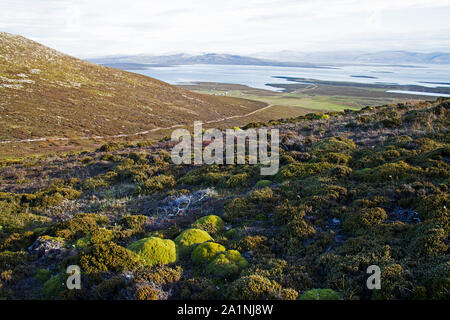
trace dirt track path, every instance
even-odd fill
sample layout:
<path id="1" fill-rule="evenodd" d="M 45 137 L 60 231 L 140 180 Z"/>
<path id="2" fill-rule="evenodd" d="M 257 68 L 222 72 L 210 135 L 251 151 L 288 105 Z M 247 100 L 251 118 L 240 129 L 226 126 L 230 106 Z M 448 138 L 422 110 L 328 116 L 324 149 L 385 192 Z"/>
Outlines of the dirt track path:
<path id="1" fill-rule="evenodd" d="M 186 125 L 175 125 L 168 127 L 159 127 L 148 130 L 135 133 L 131 134 L 125 134 L 105 136 L 93 136 L 73 138 L 57 137 L 45 137 L 32 139 L 14 140 L 10 140 L 0 141 L 0 144 L 22 143 L 31 142 L 54 141 L 66 141 L 74 139 L 88 140 L 93 139 L 110 139 L 143 135 L 163 130 L 168 130 L 178 128 Z M 273 106 L 273 104 L 269 104 L 264 107 L 243 115 L 238 115 L 222 118 L 215 120 L 205 121 L 204 123 L 208 124 L 213 123 L 220 122 L 232 119 L 239 118 L 247 117 L 259 112 L 263 111 Z"/>

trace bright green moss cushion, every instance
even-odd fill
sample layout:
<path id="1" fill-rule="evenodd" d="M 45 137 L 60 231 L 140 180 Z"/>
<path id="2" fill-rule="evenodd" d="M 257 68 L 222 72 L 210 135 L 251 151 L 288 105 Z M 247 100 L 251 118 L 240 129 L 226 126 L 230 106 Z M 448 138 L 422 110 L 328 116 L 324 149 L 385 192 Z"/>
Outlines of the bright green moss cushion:
<path id="1" fill-rule="evenodd" d="M 213 235 L 224 230 L 225 228 L 225 224 L 221 218 L 215 215 L 209 215 L 200 218 L 191 225 L 193 229 L 194 228 L 203 230 Z"/>
<path id="2" fill-rule="evenodd" d="M 210 242 L 206 242 L 199 245 L 194 249 L 192 253 L 191 258 L 195 263 L 205 263 L 210 261 L 217 256 L 218 253 L 226 251 L 225 247 L 217 243 Z"/>
<path id="3" fill-rule="evenodd" d="M 190 254 L 193 249 L 195 244 L 199 244 L 205 242 L 214 240 L 206 231 L 198 229 L 192 228 L 184 231 L 177 237 L 175 238 L 175 242 L 178 246 L 179 253 L 183 255 Z"/>
<path id="4" fill-rule="evenodd" d="M 163 239 L 155 237 L 151 237 L 147 238 L 144 238 L 133 243 L 128 246 L 128 249 L 136 253 L 146 266 L 163 265 L 171 263 L 176 261 L 177 259 L 176 245 L 172 240 L 168 239 Z"/>
<path id="5" fill-rule="evenodd" d="M 313 289 L 305 292 L 297 298 L 299 299 L 297 300 L 338 300 L 340 299 L 340 295 L 338 293 L 331 289 Z"/>
<path id="6" fill-rule="evenodd" d="M 229 250 L 216 256 L 206 267 L 206 272 L 214 275 L 218 277 L 227 278 L 233 277 L 239 275 L 240 271 L 248 266 L 248 262 L 238 251 L 234 250 Z"/>
<path id="7" fill-rule="evenodd" d="M 273 182 L 269 180 L 261 180 L 259 181 L 255 184 L 255 188 L 263 188 L 268 186 Z"/>

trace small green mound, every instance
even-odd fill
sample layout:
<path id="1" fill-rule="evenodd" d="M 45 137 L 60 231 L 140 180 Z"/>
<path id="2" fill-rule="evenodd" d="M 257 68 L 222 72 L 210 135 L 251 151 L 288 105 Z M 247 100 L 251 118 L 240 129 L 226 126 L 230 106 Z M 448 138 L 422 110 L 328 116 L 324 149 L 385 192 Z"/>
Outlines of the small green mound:
<path id="1" fill-rule="evenodd" d="M 277 173 L 276 178 L 281 181 L 287 180 L 304 179 L 312 177 L 310 176 L 321 174 L 333 167 L 333 165 L 329 163 L 325 162 L 321 162 L 319 163 L 293 163 L 285 166 L 281 168 L 279 172 Z"/>
<path id="2" fill-rule="evenodd" d="M 64 278 L 62 274 L 57 274 L 49 279 L 44 283 L 43 290 L 43 297 L 46 299 L 58 299 L 60 298 L 62 293 L 66 290 L 66 286 Z"/>
<path id="3" fill-rule="evenodd" d="M 233 175 L 227 179 L 225 183 L 228 188 L 241 188 L 249 185 L 249 181 L 251 178 L 251 176 L 247 173 L 239 173 L 241 174 L 237 174 Z"/>
<path id="4" fill-rule="evenodd" d="M 352 140 L 336 136 L 338 137 L 332 137 L 323 139 L 317 142 L 312 145 L 312 149 L 315 151 L 330 152 L 347 152 L 356 149 L 356 145 Z"/>
<path id="5" fill-rule="evenodd" d="M 215 258 L 216 257 L 218 253 L 227 251 L 225 247 L 217 243 L 210 242 L 206 242 L 199 245 L 194 249 L 192 253 L 191 258 L 195 263 L 203 263 L 208 262 Z"/>
<path id="6" fill-rule="evenodd" d="M 239 275 L 240 271 L 248 266 L 247 260 L 241 256 L 239 252 L 235 250 L 230 250 L 223 253 L 220 253 L 213 261 L 208 264 L 206 268 L 206 272 L 218 277 L 224 278 L 228 278 Z"/>
<path id="7" fill-rule="evenodd" d="M 209 215 L 198 219 L 191 226 L 194 228 L 198 229 L 203 230 L 213 235 L 224 230 L 225 228 L 225 224 L 221 218 L 215 215 Z"/>
<path id="8" fill-rule="evenodd" d="M 51 274 L 50 270 L 46 269 L 39 269 L 36 274 L 35 277 L 39 282 L 44 283 L 50 279 L 51 275 Z"/>
<path id="9" fill-rule="evenodd" d="M 128 247 L 128 249 L 136 253 L 146 266 L 163 265 L 171 263 L 177 261 L 176 247 L 175 243 L 171 240 L 167 239 L 163 239 L 155 237 L 151 237 L 147 238 L 144 238 L 132 243 Z"/>
<path id="10" fill-rule="evenodd" d="M 88 235 L 77 240 L 74 244 L 74 246 L 78 249 L 83 249 L 87 247 L 91 244 L 91 237 L 92 236 Z"/>
<path id="11" fill-rule="evenodd" d="M 192 250 L 194 245 L 209 241 L 213 241 L 214 240 L 206 231 L 194 228 L 192 228 L 184 231 L 178 236 L 175 238 L 175 242 L 178 246 L 179 251 L 181 255 L 185 255 L 189 254 Z"/>
<path id="12" fill-rule="evenodd" d="M 75 241 L 73 245 L 78 249 L 84 249 L 89 247 L 93 243 L 100 243 L 110 241 L 112 241 L 114 237 L 114 234 L 112 230 L 110 230 L 103 228 L 98 228 L 98 229 Z"/>
<path id="13" fill-rule="evenodd" d="M 340 299 L 340 295 L 338 293 L 331 289 L 313 289 L 305 292 L 297 298 L 300 300 L 338 300 Z"/>
<path id="14" fill-rule="evenodd" d="M 264 188 L 268 186 L 273 182 L 269 180 L 261 180 L 259 181 L 255 184 L 255 188 Z"/>
<path id="15" fill-rule="evenodd" d="M 354 177 L 359 181 L 376 183 L 379 182 L 383 183 L 390 182 L 398 180 L 410 180 L 414 181 L 416 175 L 420 176 L 424 173 L 420 167 L 412 166 L 402 160 L 397 162 L 387 163 L 374 168 L 365 168 L 354 172 Z"/>

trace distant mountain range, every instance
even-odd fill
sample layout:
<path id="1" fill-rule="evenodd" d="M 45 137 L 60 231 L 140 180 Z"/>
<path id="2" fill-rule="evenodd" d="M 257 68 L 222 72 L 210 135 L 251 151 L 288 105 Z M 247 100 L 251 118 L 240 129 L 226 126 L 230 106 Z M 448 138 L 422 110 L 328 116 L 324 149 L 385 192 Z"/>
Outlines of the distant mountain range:
<path id="1" fill-rule="evenodd" d="M 255 57 L 266 59 L 274 59 L 284 61 L 306 61 L 312 63 L 370 63 L 393 64 L 450 64 L 450 53 L 438 52 L 424 53 L 405 51 L 383 51 L 377 52 L 347 51 L 325 52 L 318 52 L 306 53 L 291 51 L 281 51 L 274 53 L 264 53 L 254 54 Z"/>
<path id="2" fill-rule="evenodd" d="M 146 67 L 155 66 L 187 65 L 192 64 L 239 65 L 278 66 L 293 67 L 320 68 L 332 68 L 334 64 L 385 64 L 389 65 L 422 64 L 450 64 L 450 53 L 437 52 L 429 53 L 423 53 L 404 51 L 384 51 L 372 53 L 357 51 L 347 51 L 306 53 L 290 51 L 282 51 L 274 53 L 256 53 L 252 57 L 237 55 L 211 53 L 196 55 L 191 55 L 182 53 L 170 55 L 126 55 L 102 57 L 87 60 L 95 63 L 126 70 L 141 69 Z"/>
<path id="3" fill-rule="evenodd" d="M 91 62 L 107 66 L 115 67 L 121 69 L 128 67 L 132 69 L 140 68 L 148 66 L 165 66 L 178 65 L 201 64 L 230 65 L 248 65 L 271 66 L 299 67 L 316 68 L 327 68 L 327 66 L 322 66 L 306 62 L 287 62 L 268 59 L 263 59 L 245 56 L 225 54 L 210 53 L 198 55 L 190 55 L 182 53 L 180 54 L 158 56 L 148 55 L 113 56 L 90 59 L 87 60 Z"/>

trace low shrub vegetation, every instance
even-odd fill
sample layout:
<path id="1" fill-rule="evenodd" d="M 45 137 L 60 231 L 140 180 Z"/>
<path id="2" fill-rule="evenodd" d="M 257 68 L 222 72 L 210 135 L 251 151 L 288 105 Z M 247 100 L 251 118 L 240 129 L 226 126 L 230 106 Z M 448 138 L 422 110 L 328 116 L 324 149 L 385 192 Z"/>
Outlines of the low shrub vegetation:
<path id="1" fill-rule="evenodd" d="M 0 162 L 0 299 L 127 299 L 150 300 L 162 299 L 327 300 L 378 300 L 449 299 L 449 237 L 450 223 L 449 209 L 450 148 L 448 136 L 450 99 L 423 102 L 414 101 L 341 112 L 313 113 L 295 118 L 249 124 L 243 128 L 280 128 L 280 168 L 275 176 L 261 176 L 259 165 L 174 165 L 169 157 L 173 143 L 167 138 L 139 143 L 108 142 L 96 150 L 18 158 L 5 159 Z M 82 290 L 67 290 L 65 285 L 68 265 L 78 265 L 81 270 Z M 382 286 L 380 290 L 369 290 L 366 285 L 370 265 L 380 266 Z"/>

